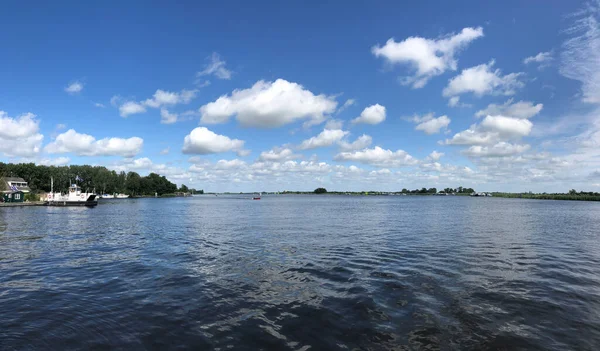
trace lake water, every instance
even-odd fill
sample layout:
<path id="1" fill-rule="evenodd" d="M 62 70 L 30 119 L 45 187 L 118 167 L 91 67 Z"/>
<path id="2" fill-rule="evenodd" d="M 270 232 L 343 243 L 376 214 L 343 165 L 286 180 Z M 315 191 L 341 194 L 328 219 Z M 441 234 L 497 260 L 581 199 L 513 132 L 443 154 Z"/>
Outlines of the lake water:
<path id="1" fill-rule="evenodd" d="M 600 346 L 600 203 L 488 198 L 396 196 L 380 197 L 324 196 L 264 196 L 259 202 L 238 196 L 225 197 L 203 196 L 194 198 L 113 200 L 92 208 L 0 208 L 0 350 L 55 349 L 198 349 L 274 350 L 507 349 L 597 350 Z"/>

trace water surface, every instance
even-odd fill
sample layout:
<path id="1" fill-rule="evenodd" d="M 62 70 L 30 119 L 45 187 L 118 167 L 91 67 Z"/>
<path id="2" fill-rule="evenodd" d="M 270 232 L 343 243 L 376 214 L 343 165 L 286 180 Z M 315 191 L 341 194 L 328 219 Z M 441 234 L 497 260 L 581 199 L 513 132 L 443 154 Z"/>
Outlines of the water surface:
<path id="1" fill-rule="evenodd" d="M 111 200 L 93 208 L 0 208 L 0 350 L 53 349 L 275 349 L 279 350 L 502 349 L 597 350 L 600 343 L 600 203 L 488 198 L 441 197 L 265 196 L 258 202 L 240 196 L 199 198 Z"/>

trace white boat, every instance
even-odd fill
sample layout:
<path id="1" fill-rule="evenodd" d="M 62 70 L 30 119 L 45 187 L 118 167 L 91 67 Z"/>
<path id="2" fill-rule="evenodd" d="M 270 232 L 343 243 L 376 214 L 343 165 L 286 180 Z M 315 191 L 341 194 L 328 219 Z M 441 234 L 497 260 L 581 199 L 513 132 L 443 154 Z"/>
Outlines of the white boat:
<path id="1" fill-rule="evenodd" d="M 129 198 L 129 195 L 118 193 L 119 194 L 115 194 L 114 197 L 114 198 L 119 199 Z"/>
<path id="2" fill-rule="evenodd" d="M 53 179 L 51 179 L 52 184 L 51 187 L 51 192 L 46 196 L 46 200 L 45 205 L 52 206 L 85 206 L 92 207 L 98 205 L 97 195 L 93 193 L 82 192 L 81 188 L 76 184 L 71 184 L 68 193 L 64 194 L 57 192 L 53 192 Z"/>
<path id="3" fill-rule="evenodd" d="M 114 197 L 114 195 L 108 194 L 103 194 L 99 197 L 102 199 L 113 199 Z"/>

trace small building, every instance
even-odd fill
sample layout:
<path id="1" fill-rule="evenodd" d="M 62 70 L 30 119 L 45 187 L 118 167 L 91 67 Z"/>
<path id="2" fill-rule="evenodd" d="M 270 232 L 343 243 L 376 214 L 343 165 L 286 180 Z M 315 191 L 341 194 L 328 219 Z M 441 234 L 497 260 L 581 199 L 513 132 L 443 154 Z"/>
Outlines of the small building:
<path id="1" fill-rule="evenodd" d="M 8 203 L 24 202 L 24 199 L 25 195 L 23 191 L 3 191 L 2 193 L 1 191 L 3 202 Z"/>
<path id="2" fill-rule="evenodd" d="M 17 177 L 5 177 L 0 180 L 0 191 L 3 187 L 5 191 L 13 191 L 15 192 L 20 191 L 24 193 L 29 193 L 31 190 L 28 185 L 28 184 L 23 178 Z"/>

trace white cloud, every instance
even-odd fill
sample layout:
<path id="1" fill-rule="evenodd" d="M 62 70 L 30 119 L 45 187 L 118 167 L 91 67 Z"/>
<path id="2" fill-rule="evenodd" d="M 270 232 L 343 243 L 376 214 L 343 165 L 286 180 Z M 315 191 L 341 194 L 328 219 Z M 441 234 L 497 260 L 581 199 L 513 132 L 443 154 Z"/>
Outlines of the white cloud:
<path id="1" fill-rule="evenodd" d="M 360 116 L 352 120 L 353 124 L 363 123 L 368 124 L 378 124 L 382 122 L 386 119 L 386 109 L 384 106 L 377 104 L 368 107 L 363 110 Z"/>
<path id="2" fill-rule="evenodd" d="M 257 160 L 264 162 L 281 162 L 295 159 L 301 157 L 301 155 L 294 154 L 292 150 L 288 148 L 278 148 L 276 147 L 271 150 L 262 152 Z"/>
<path id="3" fill-rule="evenodd" d="M 21 115 L 17 118 L 12 118 L 4 111 L 0 111 L 0 139 L 19 139 L 30 136 L 38 132 L 39 128 L 39 121 L 34 118 L 37 116 L 32 113 L 28 113 Z"/>
<path id="4" fill-rule="evenodd" d="M 529 120 L 500 116 L 486 116 L 479 126 L 483 131 L 499 133 L 502 136 L 509 137 L 522 137 L 530 134 L 533 124 Z"/>
<path id="5" fill-rule="evenodd" d="M 113 95 L 110 100 L 110 104 L 114 107 L 118 107 L 118 106 L 122 100 L 122 97 L 118 95 Z"/>
<path id="6" fill-rule="evenodd" d="M 49 153 L 73 153 L 80 156 L 114 156 L 133 157 L 142 151 L 143 139 L 136 137 L 132 137 L 127 139 L 114 137 L 97 140 L 91 135 L 77 133 L 74 129 L 70 129 L 64 133 L 58 135 L 54 141 L 45 146 L 45 151 Z"/>
<path id="7" fill-rule="evenodd" d="M 438 152 L 434 150 L 427 158 L 433 161 L 438 161 L 443 155 L 444 157 L 444 153 Z"/>
<path id="8" fill-rule="evenodd" d="M 107 107 L 105 105 L 101 103 L 95 102 L 94 105 L 96 107 L 103 108 Z"/>
<path id="9" fill-rule="evenodd" d="M 169 154 L 170 150 L 170 147 L 168 147 L 160 151 L 160 155 L 165 155 Z"/>
<path id="10" fill-rule="evenodd" d="M 517 118 L 521 118 L 525 119 L 530 118 L 538 114 L 543 108 L 543 104 L 540 103 L 535 105 L 531 102 L 527 101 L 520 101 L 512 104 L 513 99 L 508 99 L 505 103 L 500 105 L 496 104 L 492 104 L 488 105 L 485 109 L 478 111 L 475 115 L 479 117 L 490 115 L 500 115 Z"/>
<path id="11" fill-rule="evenodd" d="M 375 56 L 384 58 L 391 64 L 410 64 L 415 71 L 414 75 L 400 80 L 404 84 L 410 84 L 415 88 L 422 88 L 431 78 L 442 74 L 447 70 L 457 70 L 457 61 L 454 56 L 474 40 L 483 36 L 483 29 L 480 27 L 475 28 L 467 27 L 457 34 L 450 34 L 438 39 L 428 39 L 420 37 L 410 37 L 401 42 L 397 42 L 392 38 L 388 40 L 384 46 L 374 46 L 371 51 Z"/>
<path id="12" fill-rule="evenodd" d="M 231 79 L 232 71 L 228 70 L 225 66 L 226 66 L 226 62 L 220 58 L 219 54 L 215 52 L 208 58 L 210 61 L 207 65 L 206 63 L 204 70 L 197 73 L 197 77 L 209 75 L 213 75 L 218 78 L 227 80 Z"/>
<path id="13" fill-rule="evenodd" d="M 27 113 L 15 118 L 9 117 L 6 112 L 0 110 L 0 153 L 10 157 L 20 156 L 23 157 L 31 157 L 37 155 L 40 151 L 43 139 L 43 135 L 39 133 L 39 121 L 35 119 L 36 116 L 32 113 Z"/>
<path id="14" fill-rule="evenodd" d="M 440 133 L 441 129 L 447 129 L 447 128 L 451 121 L 451 119 L 444 115 L 436 118 L 430 113 L 422 117 L 416 116 L 412 118 L 412 122 L 418 123 L 414 130 L 419 130 L 424 132 L 429 135 L 434 134 Z"/>
<path id="15" fill-rule="evenodd" d="M 147 111 L 146 107 L 159 108 L 166 106 L 172 106 L 178 104 L 189 104 L 196 96 L 197 90 L 189 90 L 183 89 L 180 93 L 166 91 L 159 89 L 154 93 L 153 97 L 140 102 L 132 101 L 127 101 L 119 106 L 120 115 L 123 117 L 127 117 L 130 115 L 144 113 Z M 161 123 L 167 124 L 176 122 L 177 118 L 173 119 L 173 114 L 169 115 L 168 110 L 166 114 L 161 111 Z M 117 106 L 121 103 L 122 98 L 116 95 L 111 98 L 111 105 Z"/>
<path id="16" fill-rule="evenodd" d="M 341 141 L 350 132 L 339 129 L 329 130 L 331 129 L 324 129 L 319 135 L 315 136 L 303 141 L 298 148 L 302 150 L 313 149 L 317 148 L 330 146 Z"/>
<path id="17" fill-rule="evenodd" d="M 292 123 L 302 119 L 308 119 L 310 123 L 319 124 L 330 114 L 335 111 L 337 104 L 334 98 L 323 95 L 315 95 L 298 84 L 281 79 L 274 82 L 257 81 L 251 88 L 242 90 L 234 90 L 230 96 L 225 95 L 212 102 L 205 105 L 200 108 L 202 123 L 212 124 L 228 122 L 229 118 L 235 115 L 237 119 L 242 125 L 250 127 L 273 128 Z"/>
<path id="18" fill-rule="evenodd" d="M 344 141 L 340 141 L 339 146 L 340 144 L 340 149 L 343 151 L 352 151 L 357 150 L 364 149 L 370 146 L 372 142 L 372 137 L 368 135 L 364 134 L 359 137 L 353 142 L 351 143 Z"/>
<path id="19" fill-rule="evenodd" d="M 76 94 L 80 93 L 83 89 L 84 87 L 83 83 L 79 82 L 80 81 L 75 81 L 70 84 L 64 89 L 65 91 L 66 92 L 70 94 Z"/>
<path id="20" fill-rule="evenodd" d="M 161 110 L 161 123 L 164 124 L 171 124 L 177 122 L 178 118 L 178 115 L 175 113 L 170 113 L 167 109 L 163 108 Z"/>
<path id="21" fill-rule="evenodd" d="M 334 159 L 337 161 L 353 161 L 366 164 L 389 167 L 397 167 L 409 165 L 413 165 L 417 162 L 413 157 L 403 150 L 393 151 L 376 146 L 375 148 L 369 149 L 364 149 L 359 151 L 347 152 L 342 152 L 336 155 Z"/>
<path id="22" fill-rule="evenodd" d="M 497 143 L 501 141 L 516 139 L 529 135 L 531 132 L 533 125 L 529 120 L 523 119 L 500 116 L 488 116 L 478 125 L 473 125 L 467 130 L 457 133 L 451 139 L 447 139 L 444 143 L 448 145 L 488 145 Z"/>
<path id="23" fill-rule="evenodd" d="M 192 173 L 179 167 L 169 166 L 165 164 L 159 164 L 153 163 L 149 158 L 145 157 L 144 158 L 132 159 L 126 159 L 114 165 L 108 165 L 105 167 L 119 172 L 123 171 L 124 172 L 135 171 L 143 175 L 145 173 L 153 172 L 166 177 L 171 181 L 178 184 L 192 182 L 193 180 Z"/>
<path id="24" fill-rule="evenodd" d="M 128 117 L 130 115 L 142 113 L 146 112 L 146 108 L 143 105 L 133 101 L 128 101 L 119 107 L 120 116 L 124 117 Z"/>
<path id="25" fill-rule="evenodd" d="M 50 158 L 41 159 L 34 163 L 36 163 L 40 165 L 49 166 L 62 166 L 66 165 L 70 163 L 70 158 L 66 157 L 57 157 L 59 158 L 48 159 Z"/>
<path id="26" fill-rule="evenodd" d="M 355 105 L 356 103 L 355 99 L 347 99 L 345 103 L 337 110 L 337 114 L 341 113 L 349 107 Z"/>
<path id="27" fill-rule="evenodd" d="M 530 149 L 530 145 L 525 144 L 523 145 L 517 144 L 513 144 L 505 142 L 500 142 L 492 146 L 488 146 L 474 145 L 469 148 L 462 153 L 466 155 L 474 157 L 502 157 L 511 156 L 522 153 Z"/>
<path id="28" fill-rule="evenodd" d="M 243 150 L 244 145 L 244 141 L 236 139 L 231 139 L 226 136 L 217 134 L 204 127 L 197 127 L 188 134 L 184 139 L 183 153 L 188 154 L 208 154 L 230 152 L 239 152 Z"/>
<path id="29" fill-rule="evenodd" d="M 499 69 L 492 70 L 495 61 L 493 60 L 488 63 L 465 69 L 457 76 L 449 80 L 448 85 L 443 89 L 443 97 L 451 97 L 470 92 L 479 97 L 485 95 L 511 95 L 515 94 L 516 90 L 521 88 L 525 85 L 519 80 L 523 73 L 514 73 L 503 75 Z"/>
<path id="30" fill-rule="evenodd" d="M 598 104 L 600 104 L 600 2 L 595 0 L 595 3 L 588 3 L 585 8 L 570 16 L 574 21 L 571 27 L 565 32 L 571 37 L 563 43 L 559 71 L 565 77 L 582 82 L 582 93 L 584 102 Z"/>
<path id="31" fill-rule="evenodd" d="M 549 62 L 553 60 L 552 53 L 550 52 L 541 52 L 537 54 L 538 55 L 528 57 L 523 60 L 524 65 L 525 64 L 538 63 L 538 68 L 543 68 L 548 66 Z"/>
<path id="32" fill-rule="evenodd" d="M 452 107 L 456 107 L 459 104 L 460 98 L 459 96 L 454 96 L 450 98 L 448 102 L 448 106 Z"/>
<path id="33" fill-rule="evenodd" d="M 327 121 L 325 125 L 325 129 L 342 129 L 343 125 L 343 120 L 331 119 Z"/>
<path id="34" fill-rule="evenodd" d="M 187 104 L 191 102 L 196 96 L 197 90 L 189 90 L 183 89 L 180 93 L 165 91 L 158 89 L 155 93 L 151 99 L 148 99 L 143 102 L 143 105 L 154 108 L 158 108 L 162 106 L 170 105 L 183 104 Z"/>

